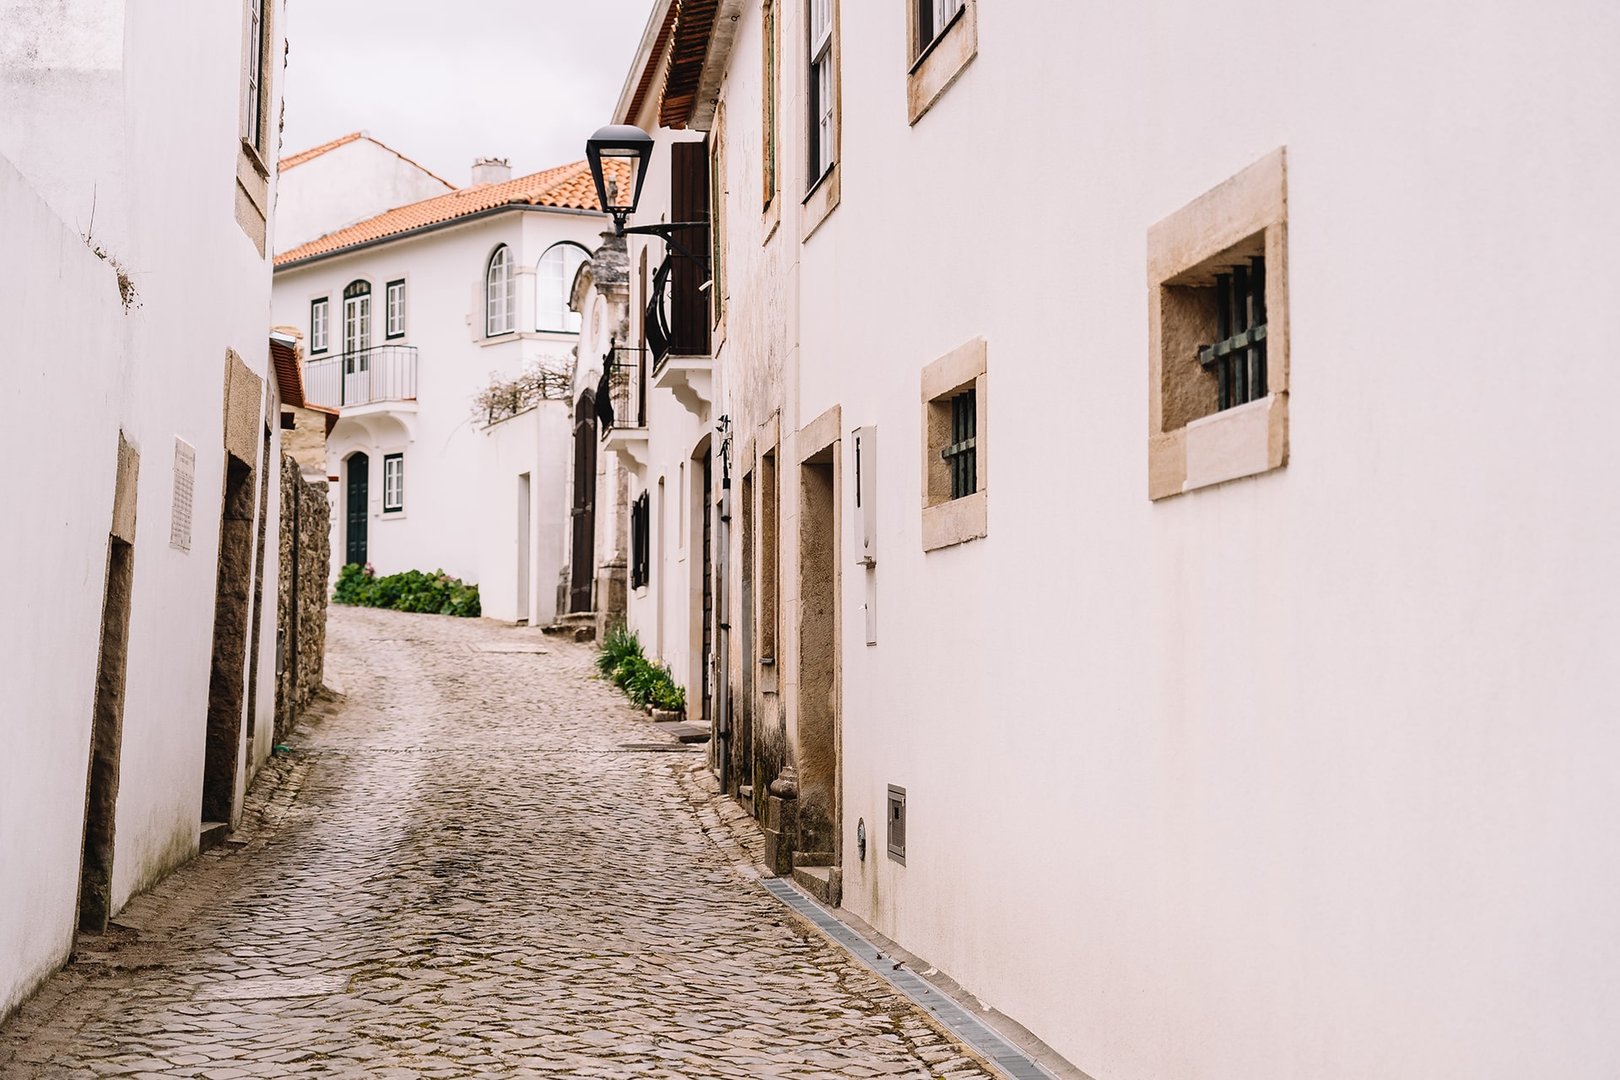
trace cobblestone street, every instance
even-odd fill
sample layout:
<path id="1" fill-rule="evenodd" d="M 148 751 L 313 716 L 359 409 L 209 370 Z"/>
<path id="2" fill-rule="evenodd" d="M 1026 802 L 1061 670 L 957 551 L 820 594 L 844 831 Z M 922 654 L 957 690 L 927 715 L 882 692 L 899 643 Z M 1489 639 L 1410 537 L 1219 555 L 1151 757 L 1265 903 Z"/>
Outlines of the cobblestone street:
<path id="1" fill-rule="evenodd" d="M 986 1076 L 985 1068 L 854 960 L 793 918 L 749 876 L 746 833 L 726 825 L 730 809 L 702 783 L 702 751 L 656 752 L 671 741 L 592 675 L 590 648 L 484 622 L 351 609 L 332 610 L 329 667 L 345 696 L 292 738 L 296 750 L 273 761 L 250 796 L 243 827 L 229 846 L 205 855 L 126 908 L 108 937 L 81 944 L 78 958 L 0 1031 L 0 1077 L 158 1076 L 179 1077 L 755 1077 Z"/>

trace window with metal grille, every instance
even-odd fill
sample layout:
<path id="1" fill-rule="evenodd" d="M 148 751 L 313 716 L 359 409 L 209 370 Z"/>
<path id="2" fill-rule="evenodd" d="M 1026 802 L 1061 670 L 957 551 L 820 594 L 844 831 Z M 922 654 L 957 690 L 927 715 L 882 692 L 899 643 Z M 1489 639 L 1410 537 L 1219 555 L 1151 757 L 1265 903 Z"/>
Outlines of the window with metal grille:
<path id="1" fill-rule="evenodd" d="M 325 353 L 328 348 L 329 318 L 329 298 L 322 297 L 311 301 L 310 332 L 311 353 Z"/>
<path id="2" fill-rule="evenodd" d="M 384 457 L 383 484 L 383 508 L 385 513 L 395 513 L 403 511 L 403 454 L 391 454 Z"/>
<path id="3" fill-rule="evenodd" d="M 918 31 L 916 39 L 919 57 L 927 52 L 929 48 L 960 15 L 964 7 L 964 0 L 915 0 Z"/>
<path id="4" fill-rule="evenodd" d="M 385 337 L 391 339 L 404 337 L 405 331 L 405 280 L 395 280 L 387 283 L 385 290 Z"/>
<path id="5" fill-rule="evenodd" d="M 976 436 L 977 418 L 976 389 L 967 389 L 956 394 L 951 398 L 952 422 L 951 442 L 940 451 L 950 471 L 952 499 L 960 498 L 977 492 Z"/>
<path id="6" fill-rule="evenodd" d="M 502 244 L 492 255 L 487 266 L 486 277 L 486 337 L 514 332 L 515 324 L 511 259 L 508 247 Z"/>
<path id="7" fill-rule="evenodd" d="M 834 99 L 833 0 L 807 0 L 809 10 L 808 57 L 809 78 L 808 82 L 809 182 L 812 187 L 824 176 L 834 163 L 836 138 Z"/>
<path id="8" fill-rule="evenodd" d="M 647 492 L 643 492 L 631 505 L 631 553 L 630 584 L 632 589 L 642 588 L 650 583 L 650 500 Z"/>
<path id="9" fill-rule="evenodd" d="M 1215 274 L 1217 341 L 1198 348 L 1199 365 L 1217 379 L 1219 411 L 1265 398 L 1267 391 L 1265 260 L 1263 256 L 1250 256 L 1247 265 L 1240 264 Z"/>

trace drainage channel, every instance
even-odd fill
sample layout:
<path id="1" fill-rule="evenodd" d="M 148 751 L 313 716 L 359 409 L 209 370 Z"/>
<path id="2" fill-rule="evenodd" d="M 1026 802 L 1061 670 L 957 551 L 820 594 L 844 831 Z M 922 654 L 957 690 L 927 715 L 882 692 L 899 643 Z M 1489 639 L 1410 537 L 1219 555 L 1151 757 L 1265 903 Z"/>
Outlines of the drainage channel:
<path id="1" fill-rule="evenodd" d="M 970 1046 L 1012 1080 L 1057 1080 L 1054 1074 L 1041 1066 L 984 1024 L 955 1001 L 913 972 L 890 961 L 870 942 L 835 917 L 824 907 L 781 878 L 767 878 L 762 883 L 767 891 L 857 958 L 877 975 L 922 1008 L 960 1040 Z"/>

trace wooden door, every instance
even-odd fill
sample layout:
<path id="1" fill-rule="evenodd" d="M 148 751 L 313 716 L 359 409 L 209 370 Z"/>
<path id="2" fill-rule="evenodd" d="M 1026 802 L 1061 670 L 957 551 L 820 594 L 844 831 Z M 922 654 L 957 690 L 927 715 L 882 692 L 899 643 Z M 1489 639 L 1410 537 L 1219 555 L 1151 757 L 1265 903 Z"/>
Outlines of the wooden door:
<path id="1" fill-rule="evenodd" d="M 368 560 L 369 484 L 369 459 L 365 453 L 356 453 L 349 458 L 347 465 L 346 529 L 346 563 L 364 565 Z"/>
<path id="2" fill-rule="evenodd" d="M 569 611 L 574 612 L 592 612 L 595 561 L 594 540 L 594 508 L 596 489 L 596 464 L 597 434 L 594 393 L 588 390 L 581 397 L 575 411 L 574 480 L 574 494 L 572 512 L 572 552 Z"/>

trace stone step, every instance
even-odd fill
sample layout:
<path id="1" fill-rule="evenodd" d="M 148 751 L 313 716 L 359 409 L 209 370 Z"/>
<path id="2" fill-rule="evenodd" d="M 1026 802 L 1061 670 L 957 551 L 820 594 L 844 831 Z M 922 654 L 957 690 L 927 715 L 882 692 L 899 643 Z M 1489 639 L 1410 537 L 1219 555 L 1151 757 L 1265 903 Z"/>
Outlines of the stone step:
<path id="1" fill-rule="evenodd" d="M 683 722 L 658 723 L 653 726 L 674 736 L 682 743 L 704 743 L 710 741 L 710 730 L 707 726 Z"/>
<path id="2" fill-rule="evenodd" d="M 801 852 L 795 851 L 792 856 L 794 867 L 829 867 L 834 865 L 833 852 Z"/>
<path id="3" fill-rule="evenodd" d="M 199 838 L 199 852 L 204 852 L 223 845 L 230 830 L 227 822 L 203 822 L 200 829 Z"/>
<path id="4" fill-rule="evenodd" d="M 795 866 L 792 876 L 793 881 L 820 902 L 830 907 L 839 907 L 841 900 L 841 870 L 835 867 L 825 866 L 801 866 Z"/>

